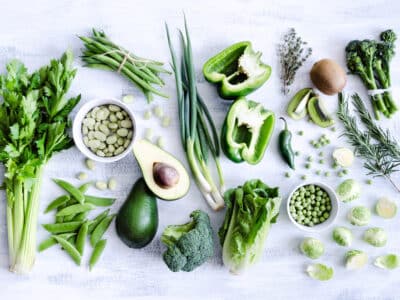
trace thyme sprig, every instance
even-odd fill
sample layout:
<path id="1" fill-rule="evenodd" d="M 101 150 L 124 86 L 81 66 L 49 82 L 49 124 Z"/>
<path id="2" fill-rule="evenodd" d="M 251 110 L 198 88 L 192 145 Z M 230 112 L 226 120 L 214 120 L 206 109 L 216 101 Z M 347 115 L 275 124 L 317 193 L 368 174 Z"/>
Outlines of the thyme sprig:
<path id="1" fill-rule="evenodd" d="M 375 123 L 365 106 L 362 100 L 358 94 L 352 95 L 352 102 L 355 108 L 355 112 L 357 112 L 361 121 L 367 129 L 363 132 L 358 125 L 356 117 L 351 115 L 349 108 L 348 101 L 341 92 L 339 95 L 339 108 L 337 114 L 339 120 L 343 123 L 345 130 L 342 136 L 346 137 L 348 141 L 354 148 L 356 155 L 364 160 L 364 167 L 368 170 L 368 174 L 377 177 L 384 177 L 391 183 L 398 192 L 400 192 L 400 188 L 396 185 L 391 176 L 394 173 L 399 171 L 400 161 L 400 147 L 388 130 L 384 130 Z"/>
<path id="2" fill-rule="evenodd" d="M 312 49 L 309 47 L 305 47 L 308 43 L 304 41 L 298 36 L 294 28 L 290 28 L 288 32 L 284 35 L 282 43 L 278 45 L 277 51 L 278 51 L 279 60 L 281 67 L 281 73 L 280 78 L 282 82 L 282 93 L 286 95 L 290 92 L 289 86 L 294 82 L 295 76 L 299 68 L 302 66 L 312 53 Z"/>

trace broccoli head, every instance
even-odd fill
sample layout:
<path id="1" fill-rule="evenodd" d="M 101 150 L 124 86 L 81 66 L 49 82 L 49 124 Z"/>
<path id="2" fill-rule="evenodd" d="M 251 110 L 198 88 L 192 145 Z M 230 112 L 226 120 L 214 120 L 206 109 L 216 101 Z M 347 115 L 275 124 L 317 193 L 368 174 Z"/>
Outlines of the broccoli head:
<path id="1" fill-rule="evenodd" d="M 214 249 L 213 232 L 208 215 L 204 212 L 200 210 L 195 210 L 191 214 L 192 221 L 181 225 L 173 225 L 167 226 L 162 235 L 160 240 L 169 248 L 164 252 L 163 257 L 164 261 L 170 270 L 174 272 L 181 271 L 190 272 L 202 264 L 214 254 Z"/>
<path id="2" fill-rule="evenodd" d="M 390 29 L 389 30 L 383 31 L 380 35 L 380 39 L 384 42 L 392 44 L 396 41 L 397 37 L 394 31 Z"/>

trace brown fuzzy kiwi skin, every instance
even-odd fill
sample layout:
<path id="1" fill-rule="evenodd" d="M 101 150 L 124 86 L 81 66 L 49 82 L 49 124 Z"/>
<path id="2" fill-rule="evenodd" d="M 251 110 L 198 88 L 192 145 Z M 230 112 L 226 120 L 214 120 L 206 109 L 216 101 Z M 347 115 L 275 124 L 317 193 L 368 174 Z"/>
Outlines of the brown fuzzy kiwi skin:
<path id="1" fill-rule="evenodd" d="M 311 80 L 318 90 L 327 95 L 334 95 L 342 91 L 345 85 L 346 85 L 347 77 L 345 72 L 341 66 L 331 59 L 322 59 L 314 64 L 310 72 L 310 76 Z"/>

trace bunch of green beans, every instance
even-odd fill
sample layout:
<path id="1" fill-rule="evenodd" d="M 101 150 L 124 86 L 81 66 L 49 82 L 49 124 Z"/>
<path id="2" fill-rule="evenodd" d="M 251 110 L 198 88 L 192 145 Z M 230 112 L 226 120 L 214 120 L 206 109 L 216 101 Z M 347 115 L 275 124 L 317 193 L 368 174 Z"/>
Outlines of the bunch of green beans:
<path id="1" fill-rule="evenodd" d="M 153 99 L 153 94 L 167 98 L 169 96 L 161 92 L 152 85 L 154 84 L 161 87 L 165 85 L 164 81 L 160 77 L 160 73 L 165 73 L 170 74 L 170 72 L 163 68 L 163 64 L 164 63 L 136 56 L 122 47 L 115 44 L 108 38 L 104 32 L 93 29 L 91 37 L 78 36 L 83 41 L 85 48 L 83 51 L 82 59 L 87 67 L 111 71 L 116 71 L 136 85 L 144 94 L 149 104 Z"/>
<path id="2" fill-rule="evenodd" d="M 39 251 L 43 251 L 58 243 L 68 254 L 77 265 L 80 265 L 87 238 L 90 238 L 90 243 L 93 249 L 89 262 L 89 268 L 92 269 L 99 259 L 106 245 L 106 240 L 102 238 L 105 232 L 106 232 L 115 216 L 115 214 L 109 214 L 109 208 L 90 220 L 86 217 L 88 213 L 97 207 L 106 207 L 112 205 L 116 199 L 110 198 L 98 197 L 85 194 L 91 183 L 86 183 L 77 187 L 63 180 L 55 179 L 54 182 L 69 194 L 60 196 L 53 200 L 45 209 L 45 213 L 56 210 L 56 222 L 52 224 L 44 224 L 43 226 L 51 235 L 48 239 L 44 240 L 39 246 Z"/>

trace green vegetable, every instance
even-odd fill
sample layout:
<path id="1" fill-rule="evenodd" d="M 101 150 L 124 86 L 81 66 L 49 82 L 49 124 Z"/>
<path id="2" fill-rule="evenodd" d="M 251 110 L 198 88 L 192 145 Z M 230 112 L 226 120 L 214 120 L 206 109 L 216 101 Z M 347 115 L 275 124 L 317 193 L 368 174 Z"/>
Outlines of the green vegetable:
<path id="1" fill-rule="evenodd" d="M 375 210 L 378 215 L 383 218 L 388 219 L 394 218 L 397 212 L 397 207 L 396 203 L 387 198 L 383 197 L 378 200 L 375 206 Z"/>
<path id="2" fill-rule="evenodd" d="M 70 256 L 77 265 L 80 265 L 81 263 L 81 255 L 75 247 L 70 242 L 63 238 L 59 236 L 55 235 L 52 235 L 53 239 L 55 239 Z"/>
<path id="3" fill-rule="evenodd" d="M 359 269 L 363 267 L 367 264 L 368 260 L 368 256 L 365 252 L 358 250 L 351 250 L 345 253 L 345 265 L 348 270 L 354 270 Z"/>
<path id="4" fill-rule="evenodd" d="M 295 169 L 294 157 L 294 153 L 291 144 L 292 133 L 288 130 L 287 122 L 283 117 L 279 118 L 283 120 L 285 125 L 284 129 L 280 132 L 279 137 L 279 147 L 280 153 L 283 158 L 292 169 Z"/>
<path id="5" fill-rule="evenodd" d="M 95 168 L 95 163 L 94 161 L 90 159 L 86 159 L 85 161 L 86 167 L 90 170 L 94 170 Z"/>
<path id="6" fill-rule="evenodd" d="M 244 183 L 244 185 L 227 191 L 224 196 L 227 208 L 223 224 L 219 230 L 220 241 L 223 248 L 223 259 L 224 265 L 228 267 L 232 273 L 241 273 L 258 261 L 263 252 L 265 241 L 271 224 L 275 223 L 277 219 L 281 202 L 278 188 L 271 188 L 259 180 L 251 180 Z"/>
<path id="7" fill-rule="evenodd" d="M 333 231 L 332 236 L 334 241 L 339 245 L 347 247 L 351 246 L 353 239 L 353 235 L 351 231 L 348 228 L 344 227 L 336 227 Z"/>
<path id="8" fill-rule="evenodd" d="M 7 72 L 0 77 L 0 91 L 3 101 L 0 105 L 0 161 L 5 165 L 5 176 L 4 183 L 7 199 L 7 223 L 10 264 L 10 270 L 17 273 L 26 273 L 30 271 L 35 261 L 36 241 L 36 223 L 39 204 L 39 195 L 44 167 L 54 154 L 70 147 L 73 143 L 68 134 L 70 123 L 68 115 L 80 100 L 80 96 L 73 98 L 67 98 L 66 94 L 76 73 L 72 66 L 73 57 L 71 52 L 67 52 L 58 60 L 52 60 L 48 66 L 44 66 L 36 72 L 29 74 L 25 66 L 19 60 L 13 60 L 6 65 Z"/>
<path id="9" fill-rule="evenodd" d="M 87 222 L 85 222 L 81 227 L 77 235 L 76 240 L 76 248 L 81 255 L 83 255 L 85 243 L 88 232 L 88 227 L 89 223 Z"/>
<path id="10" fill-rule="evenodd" d="M 95 217 L 90 223 L 88 227 L 88 234 L 92 234 L 93 231 L 102 220 L 107 217 L 109 212 L 110 212 L 110 209 L 107 209 Z"/>
<path id="11" fill-rule="evenodd" d="M 66 203 L 66 202 L 70 200 L 70 196 L 68 195 L 63 195 L 58 197 L 54 200 L 46 207 L 45 212 L 46 213 L 50 212 L 50 211 L 55 209 Z"/>
<path id="12" fill-rule="evenodd" d="M 78 187 L 79 191 L 84 194 L 92 185 L 93 184 L 90 180 L 89 182 L 83 184 Z"/>
<path id="13" fill-rule="evenodd" d="M 41 252 L 51 247 L 52 246 L 57 244 L 57 242 L 52 236 L 40 243 L 38 247 L 38 251 Z M 67 240 L 72 237 L 76 235 L 76 233 L 64 233 L 62 234 L 57 235 Z"/>
<path id="14" fill-rule="evenodd" d="M 98 261 L 105 248 L 107 242 L 104 238 L 103 240 L 98 241 L 95 246 L 91 255 L 89 263 L 89 270 L 92 270 L 95 265 Z"/>
<path id="15" fill-rule="evenodd" d="M 322 242 L 317 239 L 313 238 L 305 238 L 300 245 L 300 249 L 303 254 L 308 257 L 312 259 L 316 259 L 323 255 L 325 248 Z"/>
<path id="16" fill-rule="evenodd" d="M 149 189 L 145 183 L 144 179 L 140 178 L 136 182 L 126 200 L 121 207 L 116 218 L 116 229 L 119 237 L 129 248 L 142 248 L 151 242 L 157 232 L 158 224 L 158 217 L 157 200 L 154 195 Z M 100 223 L 96 228 L 102 224 Z"/>
<path id="17" fill-rule="evenodd" d="M 336 190 L 338 196 L 341 201 L 346 202 L 350 202 L 359 198 L 361 194 L 361 188 L 360 184 L 356 181 L 352 179 L 348 179 L 340 183 Z"/>
<path id="18" fill-rule="evenodd" d="M 231 105 L 224 122 L 221 135 L 221 145 L 224 152 L 229 159 L 235 162 L 240 162 L 245 161 L 250 164 L 256 164 L 260 162 L 264 154 L 267 147 L 273 131 L 275 122 L 275 118 L 274 113 L 266 109 L 259 103 L 243 98 L 239 98 Z"/>
<path id="19" fill-rule="evenodd" d="M 362 131 L 357 123 L 356 118 L 351 115 L 349 109 L 347 101 L 342 94 L 339 94 L 339 107 L 337 115 L 344 125 L 345 130 L 343 135 L 347 138 L 348 142 L 354 147 L 356 155 L 364 160 L 364 166 L 368 171 L 368 175 L 376 177 L 382 177 L 389 181 L 399 193 L 400 189 L 393 180 L 391 176 L 398 171 L 397 167 L 400 162 L 400 147 L 389 131 L 381 128 L 373 119 L 358 94 L 352 95 L 353 103 L 362 123 L 366 126 L 366 130 Z"/>
<path id="20" fill-rule="evenodd" d="M 281 67 L 281 71 L 280 78 L 282 82 L 282 93 L 285 95 L 289 93 L 289 86 L 294 82 L 295 76 L 299 68 L 302 66 L 312 53 L 312 49 L 310 47 L 306 47 L 307 42 L 303 41 L 301 37 L 297 35 L 297 34 L 294 28 L 290 28 L 288 32 L 284 36 L 282 42 L 278 46 L 278 54 L 279 60 Z"/>
<path id="21" fill-rule="evenodd" d="M 325 108 L 322 103 L 318 96 L 313 96 L 315 97 L 310 98 L 307 104 L 307 111 L 310 118 L 315 124 L 323 128 L 329 127 L 333 125 L 335 123 L 334 121 L 328 114 L 325 110 Z"/>
<path id="22" fill-rule="evenodd" d="M 312 88 L 304 88 L 297 92 L 290 101 L 286 110 L 289 117 L 295 120 L 298 120 L 304 118 L 307 114 L 307 104 L 310 98 L 314 97 L 315 95 Z"/>
<path id="23" fill-rule="evenodd" d="M 378 247 L 382 247 L 386 245 L 387 239 L 387 235 L 385 231 L 381 228 L 375 227 L 374 228 L 370 228 L 365 231 L 363 236 L 363 240 L 373 246 Z"/>
<path id="24" fill-rule="evenodd" d="M 192 221 L 181 225 L 168 225 L 162 234 L 161 241 L 169 248 L 164 252 L 163 257 L 164 261 L 170 270 L 174 272 L 181 271 L 190 272 L 202 264 L 214 255 L 213 231 L 210 222 L 208 215 L 205 212 L 198 210 L 191 212 Z"/>
<path id="25" fill-rule="evenodd" d="M 391 270 L 398 268 L 400 265 L 400 260 L 398 256 L 394 254 L 389 254 L 385 255 L 377 257 L 374 263 L 374 265 L 380 268 Z"/>
<path id="26" fill-rule="evenodd" d="M 370 96 L 375 117 L 378 121 L 381 113 L 387 117 L 391 117 L 397 110 L 397 106 L 393 100 L 390 90 L 391 84 L 390 63 L 395 53 L 394 49 L 395 47 L 396 34 L 391 30 L 386 30 L 380 34 L 380 41 L 370 40 L 364 40 L 360 41 L 356 40 L 349 42 L 345 49 L 346 55 L 347 66 L 350 72 L 359 76 L 368 90 L 372 92 Z M 376 91 L 380 89 L 384 90 L 382 92 Z"/>
<path id="27" fill-rule="evenodd" d="M 178 65 L 178 60 L 170 38 L 168 27 L 166 24 L 166 29 L 168 41 L 176 83 L 180 128 L 181 142 L 186 154 L 187 159 L 195 181 L 203 196 L 210 206 L 215 210 L 221 209 L 224 205 L 222 194 L 224 187 L 224 181 L 219 160 L 219 155 L 220 151 L 217 131 L 207 107 L 197 90 L 196 82 L 195 69 L 193 62 L 193 56 L 187 23 L 185 18 L 185 36 L 181 32 L 181 37 L 183 57 L 181 66 Z M 218 175 L 219 183 L 219 187 L 215 182 L 210 167 L 209 153 L 210 152 Z"/>
<path id="28" fill-rule="evenodd" d="M 271 67 L 261 62 L 260 58 L 262 54 L 261 52 L 255 52 L 252 48 L 251 42 L 245 41 L 234 44 L 211 58 L 204 64 L 203 69 L 204 76 L 209 82 L 218 84 L 218 90 L 221 97 L 227 99 L 234 99 L 238 97 L 243 97 L 247 95 L 260 87 L 269 79 L 271 72 Z"/>
<path id="29" fill-rule="evenodd" d="M 163 63 L 137 56 L 122 47 L 115 44 L 108 38 L 104 32 L 93 29 L 92 36 L 88 37 L 81 36 L 79 37 L 83 42 L 85 47 L 83 54 L 82 59 L 87 67 L 110 71 L 115 71 L 121 74 L 135 85 L 142 91 L 149 103 L 153 100 L 153 94 L 167 98 L 169 97 L 154 87 L 153 84 L 161 87 L 164 86 L 164 82 L 160 77 L 160 73 L 171 73 L 163 68 Z"/>
<path id="30" fill-rule="evenodd" d="M 63 233 L 73 232 L 80 228 L 80 227 L 82 224 L 82 222 L 76 221 L 74 222 L 69 222 L 50 224 L 44 224 L 43 227 L 49 232 L 54 234 Z"/>
<path id="31" fill-rule="evenodd" d="M 352 208 L 351 209 L 348 214 L 347 217 L 349 221 L 352 225 L 360 226 L 364 226 L 368 224 L 370 222 L 371 214 L 370 210 L 366 207 L 362 206 L 356 206 Z"/>
<path id="32" fill-rule="evenodd" d="M 104 234 L 106 232 L 115 216 L 115 214 L 113 214 L 106 217 L 94 228 L 94 229 L 92 233 L 91 231 L 90 242 L 93 248 L 96 244 L 100 241 Z"/>
<path id="33" fill-rule="evenodd" d="M 112 205 L 115 201 L 117 199 L 113 198 L 107 198 L 94 196 L 88 195 L 84 195 L 85 199 L 85 203 L 89 203 L 94 205 L 97 206 L 102 206 L 106 207 Z"/>
<path id="34" fill-rule="evenodd" d="M 71 184 L 63 180 L 59 179 L 53 179 L 54 182 L 63 189 L 67 192 L 75 199 L 82 204 L 83 204 L 85 200 L 84 197 L 83 193 L 77 188 Z"/>
<path id="35" fill-rule="evenodd" d="M 66 207 L 57 212 L 56 216 L 66 216 L 73 215 L 84 212 L 92 210 L 94 207 L 93 205 L 88 203 L 83 203 L 85 204 L 76 204 L 69 206 Z"/>
<path id="36" fill-rule="evenodd" d="M 333 268 L 327 266 L 319 263 L 316 264 L 310 265 L 309 265 L 306 270 L 307 274 L 312 278 L 316 280 L 325 281 L 330 280 L 333 276 L 334 273 Z"/>
<path id="37" fill-rule="evenodd" d="M 341 147 L 343 148 L 338 148 L 334 150 L 332 156 L 336 164 L 340 166 L 345 168 L 350 167 L 353 163 L 354 159 L 354 155 L 353 151 L 347 148 Z"/>

